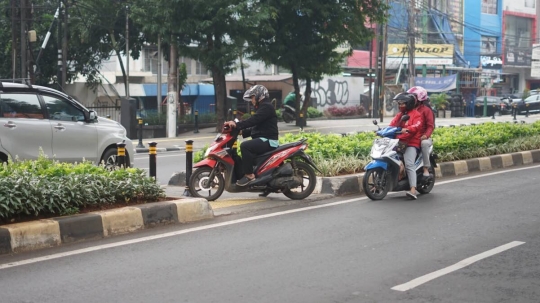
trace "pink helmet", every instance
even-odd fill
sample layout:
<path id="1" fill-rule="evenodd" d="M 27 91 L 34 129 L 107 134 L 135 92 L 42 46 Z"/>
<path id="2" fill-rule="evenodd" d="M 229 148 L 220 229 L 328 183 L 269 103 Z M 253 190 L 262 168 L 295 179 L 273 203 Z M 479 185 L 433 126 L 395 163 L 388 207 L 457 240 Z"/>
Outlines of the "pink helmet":
<path id="1" fill-rule="evenodd" d="M 427 100 L 428 99 L 428 95 L 426 90 L 423 87 L 419 86 L 415 86 L 406 91 L 408 92 L 407 93 L 415 94 L 417 96 L 417 100 L 420 102 L 423 102 Z"/>

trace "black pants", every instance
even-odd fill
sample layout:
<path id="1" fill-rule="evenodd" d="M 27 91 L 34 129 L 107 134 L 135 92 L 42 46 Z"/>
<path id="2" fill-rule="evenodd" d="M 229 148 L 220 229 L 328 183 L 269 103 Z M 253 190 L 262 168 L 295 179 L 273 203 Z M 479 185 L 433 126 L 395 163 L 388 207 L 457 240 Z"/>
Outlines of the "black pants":
<path id="1" fill-rule="evenodd" d="M 242 158 L 242 165 L 244 174 L 253 174 L 253 167 L 255 164 L 255 160 L 256 156 L 263 154 L 270 151 L 274 150 L 276 148 L 270 146 L 269 141 L 264 141 L 258 138 L 256 139 L 249 140 L 241 143 L 240 147 Z"/>

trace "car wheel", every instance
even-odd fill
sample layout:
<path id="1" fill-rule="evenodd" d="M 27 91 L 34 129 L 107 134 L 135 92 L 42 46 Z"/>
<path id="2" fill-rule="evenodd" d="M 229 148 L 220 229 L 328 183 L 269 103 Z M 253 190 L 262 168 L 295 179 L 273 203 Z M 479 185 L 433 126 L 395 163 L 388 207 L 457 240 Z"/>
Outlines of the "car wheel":
<path id="1" fill-rule="evenodd" d="M 110 148 L 109 148 L 104 152 L 102 157 L 100 161 L 100 165 L 104 165 L 106 168 L 110 169 L 118 166 L 117 152 L 117 148 L 112 147 Z M 126 153 L 125 160 L 125 167 L 131 167 L 130 162 L 129 155 L 130 154 Z"/>

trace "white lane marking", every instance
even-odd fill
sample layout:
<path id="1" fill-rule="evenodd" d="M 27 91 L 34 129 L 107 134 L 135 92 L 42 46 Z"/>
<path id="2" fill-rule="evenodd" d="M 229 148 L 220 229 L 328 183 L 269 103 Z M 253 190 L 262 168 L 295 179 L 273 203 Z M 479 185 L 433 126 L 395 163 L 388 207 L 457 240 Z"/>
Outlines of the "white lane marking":
<path id="1" fill-rule="evenodd" d="M 170 237 L 194 232 L 221 227 L 273 217 L 300 212 L 339 205 L 367 199 L 367 197 L 361 197 L 352 199 L 325 204 L 290 210 L 268 214 L 219 223 L 212 224 L 193 228 L 156 235 L 113 243 L 107 244 L 61 253 L 54 254 L 5 264 L 0 264 L 0 270 L 3 269 L 55 259 L 70 256 L 106 249 L 128 245 L 148 241 Z"/>
<path id="2" fill-rule="evenodd" d="M 525 244 L 525 242 L 518 241 L 514 241 L 507 244 L 503 245 L 482 253 L 476 255 L 463 260 L 455 264 L 431 273 L 425 275 L 415 279 L 403 284 L 395 286 L 390 289 L 400 291 L 406 291 L 428 282 L 442 276 L 470 265 L 478 261 L 510 249 L 520 245 Z"/>
<path id="3" fill-rule="evenodd" d="M 76 250 L 69 252 L 61 253 L 4 264 L 0 264 L 0 270 L 3 269 L 54 259 L 105 249 L 133 244 L 158 239 L 194 232 L 214 228 L 236 224 L 251 221 L 293 213 L 340 205 L 368 199 L 366 196 L 357 198 L 320 205 L 269 214 L 214 224 L 173 232 L 124 241 Z M 507 170 L 486 174 L 453 180 L 438 182 L 435 185 L 441 185 L 449 183 L 488 176 L 505 173 L 517 170 L 533 169 L 540 167 L 540 165 L 512 170 Z M 387 194 L 389 195 L 398 194 L 397 192 Z"/>

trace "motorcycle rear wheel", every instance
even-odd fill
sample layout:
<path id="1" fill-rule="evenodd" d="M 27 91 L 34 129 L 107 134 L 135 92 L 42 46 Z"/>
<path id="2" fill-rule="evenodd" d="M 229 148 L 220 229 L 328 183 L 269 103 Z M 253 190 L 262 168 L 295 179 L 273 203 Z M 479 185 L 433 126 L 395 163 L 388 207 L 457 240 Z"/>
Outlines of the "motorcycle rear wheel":
<path id="1" fill-rule="evenodd" d="M 418 184 L 417 191 L 422 194 L 427 194 L 433 189 L 435 182 L 435 173 L 433 168 L 431 166 L 429 169 L 429 173 L 433 175 L 433 179 L 428 182 L 430 183 L 424 184 L 420 182 Z"/>
<path id="2" fill-rule="evenodd" d="M 371 169 L 365 172 L 362 183 L 365 194 L 372 200 L 381 200 L 387 195 L 388 191 L 388 185 L 385 177 L 386 173 L 385 170 L 379 167 L 377 168 Z"/>
<path id="3" fill-rule="evenodd" d="M 222 194 L 225 188 L 225 181 L 223 176 L 220 172 L 216 174 L 211 182 L 209 182 L 209 177 L 213 169 L 209 167 L 202 167 L 195 170 L 191 176 L 188 185 L 189 191 L 193 197 L 203 198 L 209 201 L 213 201 L 219 198 Z"/>
<path id="4" fill-rule="evenodd" d="M 294 116 L 290 113 L 286 111 L 284 111 L 282 115 L 282 117 L 285 123 L 289 123 L 295 120 Z"/>
<path id="5" fill-rule="evenodd" d="M 304 162 L 296 161 L 295 164 L 294 175 L 302 177 L 303 184 L 296 188 L 288 190 L 284 190 L 283 194 L 287 197 L 294 200 L 301 200 L 306 198 L 314 191 L 316 184 L 316 175 L 314 169 L 308 164 Z"/>

